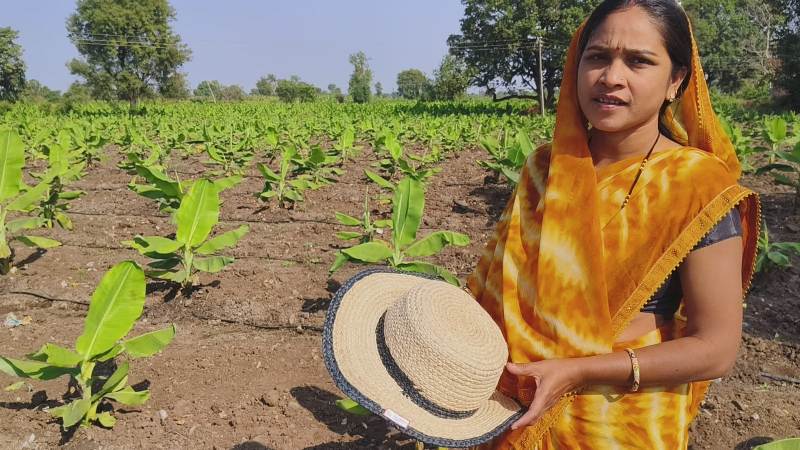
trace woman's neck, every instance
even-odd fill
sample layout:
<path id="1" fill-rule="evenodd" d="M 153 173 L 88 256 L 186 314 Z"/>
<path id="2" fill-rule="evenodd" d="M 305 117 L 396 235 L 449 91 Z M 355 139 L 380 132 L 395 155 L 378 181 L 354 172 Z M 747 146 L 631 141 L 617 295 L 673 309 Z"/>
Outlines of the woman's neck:
<path id="1" fill-rule="evenodd" d="M 650 149 L 658 137 L 655 150 L 671 146 L 670 140 L 660 136 L 660 132 L 657 126 L 643 126 L 628 131 L 606 132 L 592 128 L 589 133 L 590 137 L 589 148 L 595 165 L 602 163 L 611 163 L 636 156 L 644 156 Z"/>

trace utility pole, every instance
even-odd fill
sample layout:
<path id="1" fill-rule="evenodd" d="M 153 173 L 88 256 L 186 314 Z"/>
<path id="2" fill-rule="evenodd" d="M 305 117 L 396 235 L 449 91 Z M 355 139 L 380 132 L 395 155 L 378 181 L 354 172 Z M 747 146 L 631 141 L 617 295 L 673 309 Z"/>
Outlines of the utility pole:
<path id="1" fill-rule="evenodd" d="M 544 99 L 543 76 L 543 69 L 542 46 L 542 41 L 541 36 L 537 38 L 538 44 L 538 64 L 539 72 L 538 89 L 539 93 L 540 113 L 543 117 L 545 114 Z"/>

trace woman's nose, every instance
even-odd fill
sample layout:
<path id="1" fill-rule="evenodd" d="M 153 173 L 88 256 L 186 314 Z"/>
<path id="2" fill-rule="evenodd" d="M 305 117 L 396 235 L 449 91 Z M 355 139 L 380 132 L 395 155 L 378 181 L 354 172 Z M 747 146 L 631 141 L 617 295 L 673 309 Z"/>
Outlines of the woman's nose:
<path id="1" fill-rule="evenodd" d="M 624 81 L 624 65 L 621 61 L 614 59 L 606 66 L 599 80 L 606 85 L 611 87 L 615 86 L 622 85 Z"/>

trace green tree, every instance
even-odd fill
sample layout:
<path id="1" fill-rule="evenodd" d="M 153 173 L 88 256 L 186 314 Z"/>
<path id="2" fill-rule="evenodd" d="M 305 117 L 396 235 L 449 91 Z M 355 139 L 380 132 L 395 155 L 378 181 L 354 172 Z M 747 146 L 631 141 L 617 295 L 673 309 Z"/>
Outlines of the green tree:
<path id="1" fill-rule="evenodd" d="M 22 47 L 14 41 L 18 38 L 18 32 L 8 27 L 0 28 L 0 100 L 14 101 L 18 99 L 25 87 L 25 64 L 22 57 Z"/>
<path id="2" fill-rule="evenodd" d="M 462 59 L 452 55 L 446 55 L 443 59 L 438 69 L 434 72 L 433 95 L 436 99 L 443 100 L 452 100 L 464 95 L 470 83 L 470 75 L 465 63 Z"/>
<path id="3" fill-rule="evenodd" d="M 424 73 L 417 69 L 407 69 L 398 73 L 396 82 L 398 95 L 407 99 L 423 99 L 430 88 L 430 82 Z"/>
<path id="4" fill-rule="evenodd" d="M 41 102 L 44 101 L 56 101 L 62 96 L 59 90 L 52 90 L 35 79 L 31 79 L 26 82 L 21 98 L 27 101 Z"/>
<path id="5" fill-rule="evenodd" d="M 159 94 L 164 98 L 180 100 L 181 99 L 187 99 L 191 94 L 186 76 L 186 74 L 181 72 L 175 72 L 173 75 L 167 78 L 166 82 L 158 86 Z"/>
<path id="6" fill-rule="evenodd" d="M 381 83 L 379 82 L 377 82 L 374 87 L 375 87 L 375 93 L 376 97 L 380 97 L 379 98 L 383 96 L 383 88 Z"/>
<path id="7" fill-rule="evenodd" d="M 785 91 L 785 101 L 790 108 L 800 111 L 800 0 L 789 0 L 782 10 L 787 12 L 787 20 L 784 28 L 779 31 L 777 51 L 777 55 L 780 61 L 780 70 L 777 76 L 776 84 Z"/>
<path id="8" fill-rule="evenodd" d="M 258 95 L 267 96 L 274 96 L 277 82 L 277 77 L 273 74 L 269 74 L 261 77 L 256 83 L 256 86 L 253 92 Z"/>
<path id="9" fill-rule="evenodd" d="M 220 97 L 222 100 L 235 101 L 239 101 L 243 100 L 246 96 L 244 89 L 240 86 L 235 84 L 233 85 L 229 85 L 223 86 L 220 92 Z"/>
<path id="10" fill-rule="evenodd" d="M 173 30 L 170 24 L 175 18 L 175 11 L 166 0 L 77 0 L 76 12 L 70 16 L 67 22 L 68 36 L 76 47 L 82 58 L 72 60 L 69 64 L 70 71 L 84 79 L 87 85 L 97 98 L 116 98 L 130 101 L 131 106 L 135 106 L 140 98 L 153 94 L 158 87 L 168 84 L 179 68 L 189 59 L 190 51 Z"/>
<path id="11" fill-rule="evenodd" d="M 367 63 L 367 57 L 363 51 L 350 55 L 349 60 L 354 69 L 349 81 L 349 86 L 348 91 L 354 102 L 359 103 L 366 103 L 370 101 L 371 95 L 372 72 Z"/>
<path id="12" fill-rule="evenodd" d="M 76 81 L 71 84 L 61 97 L 65 111 L 69 111 L 74 105 L 87 102 L 92 100 L 92 95 L 90 89 L 84 84 Z"/>
<path id="13" fill-rule="evenodd" d="M 219 81 L 215 80 L 207 81 L 209 80 L 205 80 L 200 82 L 193 92 L 194 96 L 199 97 L 205 97 L 210 98 L 215 101 L 220 99 L 221 93 L 223 87 Z"/>
<path id="14" fill-rule="evenodd" d="M 557 89 L 560 85 L 564 60 L 571 36 L 583 20 L 601 0 L 461 0 L 465 7 L 465 13 L 460 26 L 461 34 L 453 34 L 447 39 L 451 54 L 461 57 L 472 72 L 471 84 L 485 88 L 497 101 L 496 90 L 501 87 L 512 92 L 528 90 L 538 93 L 539 66 L 538 59 L 538 39 L 543 38 L 543 84 L 545 104 L 551 107 L 555 104 Z M 508 97 L 539 97 L 513 94 Z"/>
<path id="15" fill-rule="evenodd" d="M 330 83 L 327 88 L 328 93 L 332 95 L 335 100 L 340 103 L 344 103 L 346 99 L 341 89 L 335 83 Z"/>
<path id="16" fill-rule="evenodd" d="M 726 92 L 735 92 L 747 84 L 767 84 L 775 77 L 774 55 L 776 44 L 776 32 L 786 19 L 769 3 L 758 0 L 720 0 L 712 2 L 700 0 L 686 0 L 681 3 L 691 20 L 701 54 L 703 67 L 708 76 L 708 83 Z"/>
<path id="17" fill-rule="evenodd" d="M 294 75 L 287 80 L 283 79 L 277 81 L 276 94 L 282 101 L 289 102 L 303 102 L 312 101 L 316 98 L 320 91 L 319 88 L 307 83 L 300 81 L 299 77 Z"/>

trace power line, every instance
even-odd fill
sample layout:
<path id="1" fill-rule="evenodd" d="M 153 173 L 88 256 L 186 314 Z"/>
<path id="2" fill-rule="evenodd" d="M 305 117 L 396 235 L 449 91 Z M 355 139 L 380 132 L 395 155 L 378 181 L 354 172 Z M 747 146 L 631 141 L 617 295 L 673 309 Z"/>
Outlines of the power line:
<path id="1" fill-rule="evenodd" d="M 151 48 L 161 48 L 165 49 L 174 47 L 174 45 L 158 45 L 150 43 L 142 42 L 124 42 L 112 40 L 102 40 L 82 39 L 78 38 L 80 39 L 75 39 L 76 42 L 80 42 L 89 45 L 94 45 L 114 47 L 131 47 L 135 46 Z"/>
<path id="2" fill-rule="evenodd" d="M 511 39 L 509 44 L 499 44 L 494 41 L 486 41 L 483 44 L 478 41 L 469 41 L 470 45 L 463 45 L 459 44 L 447 47 L 449 50 L 462 51 L 475 51 L 473 52 L 508 50 L 512 51 L 525 50 L 536 50 L 538 47 L 538 40 L 541 40 L 543 46 L 548 45 L 549 40 L 542 38 L 535 38 L 535 40 L 518 40 L 514 42 L 522 43 L 526 41 L 526 44 L 520 45 L 514 44 Z M 141 47 L 165 49 L 174 47 L 179 44 L 176 42 L 166 45 L 150 41 L 119 41 L 111 39 L 98 39 L 76 38 L 75 41 L 88 45 L 115 47 Z M 741 67 L 740 63 L 731 62 L 723 64 L 704 65 L 704 71 L 708 71 L 709 66 L 719 70 L 733 70 Z M 106 34 L 110 36 L 133 37 L 129 35 L 116 35 Z"/>
<path id="3" fill-rule="evenodd" d="M 449 49 L 454 50 L 514 50 L 523 49 L 538 48 L 539 42 L 524 44 L 518 44 L 500 45 L 496 44 L 482 45 L 456 45 L 448 46 Z M 547 45 L 546 41 L 542 40 L 542 45 Z"/>
<path id="4" fill-rule="evenodd" d="M 152 42 L 142 41 L 121 41 L 109 39 L 92 39 L 78 38 L 73 41 L 88 45 L 115 47 L 136 47 L 159 48 L 173 48 L 180 43 L 167 44 L 165 45 Z M 457 46 L 449 46 L 449 50 L 480 51 L 511 50 L 529 50 L 536 49 L 539 44 L 517 45 L 498 45 L 493 45 Z"/>
<path id="5" fill-rule="evenodd" d="M 167 44 L 178 44 L 174 38 L 181 38 L 178 36 L 169 36 L 159 39 L 154 40 L 141 35 L 127 34 L 101 33 L 88 33 L 84 35 L 72 36 L 75 40 L 83 42 L 101 44 L 137 45 L 160 46 Z M 506 48 L 510 46 L 522 47 L 526 48 L 531 45 L 537 45 L 540 41 L 545 44 L 552 42 L 551 38 L 547 38 L 539 36 L 524 38 L 504 38 L 481 40 L 462 40 L 453 44 L 450 48 L 459 49 L 463 49 Z M 123 38 L 124 42 L 120 43 L 114 38 Z"/>
<path id="6" fill-rule="evenodd" d="M 78 37 L 74 38 L 76 41 L 98 43 L 118 43 L 119 41 L 111 38 L 116 37 L 124 38 L 123 44 L 136 44 L 157 46 L 169 43 L 178 43 L 167 39 L 159 41 L 149 40 L 144 40 L 139 36 L 128 35 L 100 34 L 87 34 L 91 37 Z M 537 38 L 535 39 L 522 39 L 503 41 L 490 40 L 486 41 L 463 41 L 449 47 L 454 48 L 502 48 L 510 46 L 520 46 L 521 43 L 525 46 L 537 44 L 539 40 L 546 42 L 543 38 Z"/>
<path id="7" fill-rule="evenodd" d="M 536 37 L 532 38 L 526 38 L 504 39 L 491 39 L 481 40 L 465 39 L 461 39 L 454 43 L 454 45 L 488 45 L 504 45 L 508 44 L 529 43 L 533 43 L 546 39 L 543 37 Z"/>
<path id="8" fill-rule="evenodd" d="M 536 42 L 540 39 L 545 39 L 544 37 L 540 37 L 523 38 L 513 38 L 491 39 L 478 41 L 472 40 L 463 40 L 458 45 L 464 44 L 465 45 L 470 46 L 474 44 L 478 45 L 512 43 L 532 43 Z M 93 37 L 100 37 L 101 40 L 106 40 L 110 37 L 120 37 L 129 39 L 134 38 L 138 39 L 142 37 L 141 35 L 131 34 L 121 34 L 99 33 L 87 33 L 81 36 L 88 36 L 93 39 Z"/>
<path id="9" fill-rule="evenodd" d="M 87 33 L 84 35 L 89 36 L 98 36 L 111 37 L 115 37 L 136 38 L 141 37 L 141 35 L 131 34 L 120 34 L 98 33 Z"/>
<path id="10" fill-rule="evenodd" d="M 517 44 L 491 44 L 483 45 L 479 44 L 471 45 L 455 45 L 449 46 L 449 48 L 460 49 L 486 48 L 501 48 L 499 49 L 508 48 L 516 48 L 533 46 L 538 45 L 538 41 L 537 43 Z"/>
<path id="11" fill-rule="evenodd" d="M 457 50 L 511 50 L 537 48 L 540 41 L 543 46 L 551 45 L 552 46 L 557 43 L 560 45 L 564 45 L 565 41 L 555 41 L 545 38 L 537 38 L 536 40 L 520 41 L 503 44 L 487 43 L 485 44 L 474 41 L 468 44 L 457 43 L 449 46 L 450 49 Z"/>
<path id="12" fill-rule="evenodd" d="M 503 43 L 533 42 L 535 42 L 540 39 L 543 39 L 543 37 L 536 36 L 538 37 L 524 38 L 516 38 L 496 39 L 480 40 L 478 41 L 466 39 L 460 41 L 460 43 L 471 44 L 473 43 L 478 44 Z"/>
<path id="13" fill-rule="evenodd" d="M 134 45 L 161 46 L 167 44 L 176 44 L 178 43 L 168 38 L 159 40 L 145 39 L 139 35 L 122 34 L 100 33 L 89 33 L 85 35 L 74 37 L 76 41 L 101 44 L 126 45 Z M 483 41 L 467 40 L 459 42 L 449 48 L 462 49 L 485 48 L 504 48 L 509 46 L 526 47 L 530 45 L 536 45 L 541 41 L 546 44 L 548 40 L 542 37 L 535 37 L 531 38 L 522 38 L 492 39 Z M 123 43 L 112 38 L 124 38 Z"/>

